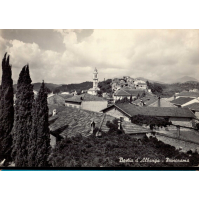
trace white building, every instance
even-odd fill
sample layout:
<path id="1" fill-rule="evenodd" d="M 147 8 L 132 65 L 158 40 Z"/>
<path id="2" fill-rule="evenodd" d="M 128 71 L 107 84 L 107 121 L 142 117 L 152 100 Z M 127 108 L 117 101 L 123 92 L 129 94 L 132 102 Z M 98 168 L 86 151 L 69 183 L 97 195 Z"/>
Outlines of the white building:
<path id="1" fill-rule="evenodd" d="M 98 72 L 96 68 L 95 69 L 93 73 L 93 88 L 91 88 L 86 92 L 89 94 L 93 95 L 97 95 L 97 91 L 101 90 L 98 88 L 98 75 L 97 77 L 98 73 Z"/>

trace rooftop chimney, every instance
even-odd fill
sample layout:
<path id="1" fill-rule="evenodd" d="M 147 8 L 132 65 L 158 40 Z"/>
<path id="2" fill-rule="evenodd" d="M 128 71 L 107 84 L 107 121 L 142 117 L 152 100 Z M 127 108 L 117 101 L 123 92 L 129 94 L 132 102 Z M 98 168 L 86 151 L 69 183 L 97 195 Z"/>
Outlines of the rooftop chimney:
<path id="1" fill-rule="evenodd" d="M 91 125 L 91 129 L 90 133 L 93 134 L 95 127 L 95 122 L 92 120 L 91 124 L 89 125 Z"/>
<path id="2" fill-rule="evenodd" d="M 51 116 L 55 116 L 57 113 L 56 109 L 53 110 L 53 115 Z"/>
<path id="3" fill-rule="evenodd" d="M 180 138 L 180 126 L 176 126 L 177 130 L 177 137 Z"/>
<path id="4" fill-rule="evenodd" d="M 158 98 L 158 107 L 160 107 L 160 95 Z"/>
<path id="5" fill-rule="evenodd" d="M 121 119 L 122 118 L 118 119 L 118 128 L 120 131 L 121 127 Z"/>

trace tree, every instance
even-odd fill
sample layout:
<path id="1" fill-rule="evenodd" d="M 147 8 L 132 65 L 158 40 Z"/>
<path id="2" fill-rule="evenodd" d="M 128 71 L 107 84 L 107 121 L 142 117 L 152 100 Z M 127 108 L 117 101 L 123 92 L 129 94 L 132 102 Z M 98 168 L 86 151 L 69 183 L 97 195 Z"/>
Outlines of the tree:
<path id="1" fill-rule="evenodd" d="M 140 98 L 142 98 L 146 96 L 145 90 L 141 95 Z"/>
<path id="2" fill-rule="evenodd" d="M 58 88 L 55 88 L 53 91 L 54 94 L 58 94 L 62 91 Z"/>
<path id="3" fill-rule="evenodd" d="M 35 101 L 34 102 L 32 112 L 32 128 L 29 140 L 28 155 L 28 165 L 31 167 L 44 167 L 48 166 L 48 159 L 50 151 L 50 135 L 48 119 L 48 110 L 47 97 L 47 93 L 46 88 L 44 82 L 43 82 L 40 89 L 37 97 Z"/>
<path id="4" fill-rule="evenodd" d="M 9 63 L 9 56 L 7 57 L 6 58 L 7 54 L 6 52 L 2 61 L 2 80 L 0 90 L 0 159 L 5 159 L 9 161 L 11 159 L 12 141 L 11 131 L 12 131 L 14 120 L 14 116 L 13 97 L 13 86 L 12 73 L 11 66 Z"/>
<path id="5" fill-rule="evenodd" d="M 131 93 L 130 99 L 130 103 L 132 103 L 132 95 Z"/>
<path id="6" fill-rule="evenodd" d="M 32 114 L 31 116 L 33 100 L 34 100 L 33 86 L 31 83 L 32 81 L 30 77 L 29 70 L 29 66 L 27 65 L 22 68 L 22 70 L 20 73 L 17 85 L 16 99 L 15 106 L 14 130 L 13 133 L 13 145 L 12 156 L 16 167 L 27 167 L 28 165 L 28 150 L 29 136 L 31 132 L 32 120 Z"/>

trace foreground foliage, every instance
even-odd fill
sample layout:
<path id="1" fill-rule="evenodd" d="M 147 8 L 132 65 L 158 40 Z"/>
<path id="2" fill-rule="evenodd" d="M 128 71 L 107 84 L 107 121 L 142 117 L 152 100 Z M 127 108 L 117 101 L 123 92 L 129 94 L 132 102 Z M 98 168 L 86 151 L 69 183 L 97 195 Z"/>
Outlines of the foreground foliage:
<path id="1" fill-rule="evenodd" d="M 14 125 L 13 140 L 13 144 L 12 157 L 16 167 L 27 167 L 28 165 L 28 152 L 29 136 L 31 132 L 32 120 L 32 114 L 31 116 L 32 109 L 32 105 L 34 98 L 33 87 L 29 72 L 29 66 L 27 65 L 28 66 L 24 66 L 19 76 L 19 79 L 17 85 L 16 99 L 15 106 L 15 114 Z"/>
<path id="2" fill-rule="evenodd" d="M 13 87 L 12 72 L 12 68 L 9 62 L 9 55 L 8 58 L 6 53 L 2 61 L 2 79 L 0 89 L 0 161 L 4 159 L 8 160 L 7 161 L 11 160 L 11 154 L 12 148 L 11 150 L 12 144 L 12 139 L 11 132 L 13 127 L 14 119 L 13 95 Z"/>
<path id="3" fill-rule="evenodd" d="M 48 166 L 47 160 L 50 152 L 50 134 L 48 122 L 48 112 L 47 95 L 47 91 L 44 82 L 43 82 L 39 91 L 38 95 L 33 104 L 32 115 L 32 128 L 29 139 L 28 152 L 28 166 L 31 167 L 44 167 Z"/>
<path id="4" fill-rule="evenodd" d="M 165 144 L 157 139 L 152 137 L 148 138 L 146 137 L 140 140 L 135 139 L 126 134 L 117 134 L 115 131 L 112 135 L 108 134 L 105 134 L 100 138 L 92 136 L 85 138 L 81 136 L 70 138 L 66 138 L 57 144 L 58 145 L 54 148 L 50 157 L 50 161 L 53 167 L 187 167 L 191 166 L 198 165 L 199 161 L 199 157 L 198 153 L 189 152 L 189 154 L 182 153 L 175 149 L 175 147 Z M 189 160 L 189 162 L 166 162 L 167 157 L 171 159 L 180 159 Z M 141 163 L 142 159 L 148 159 L 153 160 L 160 160 L 160 162 L 142 162 Z M 121 159 L 133 159 L 134 161 L 123 163 Z M 135 162 L 137 158 L 138 162 Z"/>
<path id="5" fill-rule="evenodd" d="M 170 125 L 172 125 L 172 124 L 169 120 L 168 118 L 164 118 L 151 116 L 137 115 L 136 115 L 131 118 L 131 122 L 133 123 L 141 126 L 144 125 L 150 126 L 150 129 L 153 129 L 156 125 L 159 129 L 159 127 L 166 127 Z"/>

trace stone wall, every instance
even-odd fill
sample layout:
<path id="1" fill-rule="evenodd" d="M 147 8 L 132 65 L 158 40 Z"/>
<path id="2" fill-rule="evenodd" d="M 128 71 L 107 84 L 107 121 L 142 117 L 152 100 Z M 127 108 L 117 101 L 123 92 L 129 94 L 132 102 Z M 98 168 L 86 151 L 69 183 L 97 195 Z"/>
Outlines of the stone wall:
<path id="1" fill-rule="evenodd" d="M 54 148 L 56 144 L 56 137 L 50 134 L 50 144 L 52 148 Z"/>
<path id="2" fill-rule="evenodd" d="M 81 105 L 73 103 L 65 103 L 65 106 L 76 108 L 80 108 L 81 106 Z"/>
<path id="3" fill-rule="evenodd" d="M 192 120 L 188 118 L 175 118 L 173 117 L 169 119 L 172 123 L 174 125 L 186 126 L 187 127 L 192 127 Z"/>
<path id="4" fill-rule="evenodd" d="M 105 113 L 107 114 L 117 118 L 123 117 L 125 121 L 130 121 L 130 119 L 125 115 L 116 109 L 114 108 L 110 110 Z"/>
<path id="5" fill-rule="evenodd" d="M 199 150 L 199 144 L 189 142 L 182 140 L 169 137 L 165 136 L 162 134 L 155 134 L 156 138 L 160 141 L 165 142 L 163 143 L 168 144 L 175 147 L 176 149 L 180 149 L 181 148 L 183 152 L 186 152 L 190 150 L 195 151 L 196 149 Z M 152 136 L 150 135 L 152 134 L 147 134 L 148 137 Z"/>
<path id="6" fill-rule="evenodd" d="M 82 101 L 81 105 L 81 109 L 87 110 L 91 111 L 100 112 L 101 110 L 106 108 L 108 104 L 108 101 Z"/>

